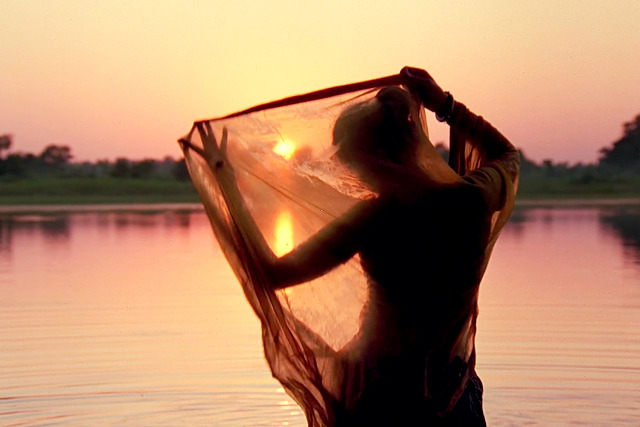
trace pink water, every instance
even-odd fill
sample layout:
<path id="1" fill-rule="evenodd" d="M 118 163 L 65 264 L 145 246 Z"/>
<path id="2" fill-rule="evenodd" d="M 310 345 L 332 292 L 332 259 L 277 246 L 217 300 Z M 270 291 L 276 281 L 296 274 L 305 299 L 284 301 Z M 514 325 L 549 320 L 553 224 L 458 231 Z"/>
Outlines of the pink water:
<path id="1" fill-rule="evenodd" d="M 119 212 L 0 214 L 0 425 L 304 425 L 303 415 L 270 375 L 262 356 L 259 326 L 214 240 L 207 219 L 201 211 Z M 485 412 L 490 425 L 638 425 L 640 414 L 640 209 L 523 209 L 506 228 L 496 248 L 482 288 L 478 341 L 478 369 L 485 385 Z"/>

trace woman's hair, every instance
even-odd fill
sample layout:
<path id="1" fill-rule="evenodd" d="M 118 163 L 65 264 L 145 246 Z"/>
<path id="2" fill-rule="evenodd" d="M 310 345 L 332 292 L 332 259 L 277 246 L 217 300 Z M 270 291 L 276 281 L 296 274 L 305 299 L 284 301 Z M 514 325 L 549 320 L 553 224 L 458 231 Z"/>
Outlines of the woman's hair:
<path id="1" fill-rule="evenodd" d="M 343 160 L 349 163 L 355 163 L 373 159 L 382 162 L 389 162 L 402 165 L 415 159 L 417 144 L 417 128 L 411 117 L 411 98 L 408 92 L 396 86 L 390 86 L 379 91 L 373 100 L 352 106 L 346 109 L 335 122 L 333 133 L 333 143 L 338 146 L 338 156 Z"/>

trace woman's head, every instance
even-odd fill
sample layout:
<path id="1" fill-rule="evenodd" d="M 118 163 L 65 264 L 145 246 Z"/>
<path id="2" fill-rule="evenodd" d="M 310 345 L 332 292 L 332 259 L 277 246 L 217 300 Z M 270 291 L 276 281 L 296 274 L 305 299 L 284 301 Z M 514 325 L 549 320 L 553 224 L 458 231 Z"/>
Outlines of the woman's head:
<path id="1" fill-rule="evenodd" d="M 336 121 L 333 133 L 333 143 L 338 146 L 337 156 L 360 173 L 376 171 L 379 165 L 388 164 L 406 166 L 415 163 L 417 146 L 419 141 L 417 128 L 411 116 L 411 98 L 409 93 L 396 86 L 390 86 L 379 91 L 373 100 L 352 106 L 345 110 Z"/>

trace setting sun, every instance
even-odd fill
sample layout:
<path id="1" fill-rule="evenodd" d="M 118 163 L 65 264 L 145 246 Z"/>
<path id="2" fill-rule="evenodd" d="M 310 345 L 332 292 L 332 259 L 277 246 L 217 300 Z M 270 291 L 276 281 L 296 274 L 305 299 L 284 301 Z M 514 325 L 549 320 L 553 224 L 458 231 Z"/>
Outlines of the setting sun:
<path id="1" fill-rule="evenodd" d="M 288 140 L 284 139 L 277 143 L 273 150 L 274 152 L 287 160 L 291 158 L 296 149 L 295 144 Z"/>

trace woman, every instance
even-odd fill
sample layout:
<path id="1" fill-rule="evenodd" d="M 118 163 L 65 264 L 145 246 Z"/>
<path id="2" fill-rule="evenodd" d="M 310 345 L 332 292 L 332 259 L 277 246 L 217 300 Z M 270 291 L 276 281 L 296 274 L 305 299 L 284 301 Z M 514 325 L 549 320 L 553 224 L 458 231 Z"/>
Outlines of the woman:
<path id="1" fill-rule="evenodd" d="M 216 177 L 227 205 L 249 246 L 253 248 L 266 282 L 275 289 L 299 284 L 323 275 L 358 254 L 370 288 L 369 305 L 361 336 L 332 363 L 332 378 L 321 380 L 332 402 L 322 422 L 339 425 L 485 425 L 481 402 L 482 386 L 475 372 L 474 344 L 478 287 L 498 232 L 509 213 L 518 178 L 519 158 L 517 150 L 493 127 L 441 89 L 429 74 L 422 70 L 406 68 L 400 73 L 409 92 L 395 86 L 382 89 L 373 100 L 347 108 L 334 124 L 333 139 L 339 159 L 376 193 L 377 197 L 361 202 L 289 253 L 279 258 L 271 251 L 245 205 L 226 153 L 227 135 L 225 129 L 219 146 L 207 122 L 196 125 L 205 149 L 202 153 Z M 433 149 L 420 127 L 420 109 L 414 98 L 471 144 L 469 148 L 484 165 L 463 176 L 444 180 L 422 163 L 423 151 Z"/>

